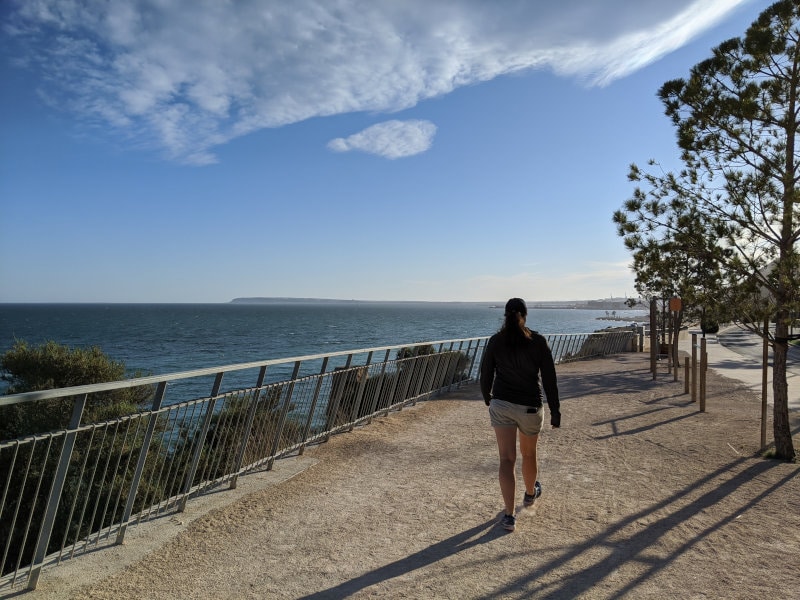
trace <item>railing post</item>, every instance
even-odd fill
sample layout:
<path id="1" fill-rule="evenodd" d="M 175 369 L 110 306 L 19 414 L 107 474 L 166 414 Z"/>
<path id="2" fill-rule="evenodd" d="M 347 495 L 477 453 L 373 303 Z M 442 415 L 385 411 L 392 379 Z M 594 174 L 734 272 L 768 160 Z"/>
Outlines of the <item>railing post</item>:
<path id="1" fill-rule="evenodd" d="M 60 457 L 49 495 L 42 526 L 38 538 L 28 582 L 27 589 L 32 590 L 36 588 L 46 554 L 53 528 L 57 511 L 67 474 L 83 412 L 88 398 L 88 394 L 84 394 L 77 397 L 73 405 L 73 410 L 64 440 Z"/>
<path id="2" fill-rule="evenodd" d="M 317 380 L 311 404 L 309 411 L 309 415 L 303 431 L 302 443 L 298 451 L 299 455 L 303 455 L 313 419 L 314 413 L 321 389 L 324 375 L 326 373 L 329 357 L 326 356 L 323 361 Z"/>
<path id="3" fill-rule="evenodd" d="M 571 358 L 573 347 L 573 342 L 575 338 L 572 336 L 563 335 L 559 334 L 558 338 L 559 344 L 560 361 Z"/>
<path id="4" fill-rule="evenodd" d="M 233 470 L 234 474 L 230 484 L 229 489 L 235 489 L 238 484 L 238 478 L 244 459 L 245 454 L 258 406 L 261 393 L 267 370 L 267 366 L 262 366 L 259 371 L 255 388 L 255 396 L 252 401 L 251 406 L 249 407 L 244 430 L 242 436 L 242 441 L 238 451 Z"/>
<path id="5" fill-rule="evenodd" d="M 328 405 L 326 409 L 328 415 L 328 419 L 326 423 L 326 427 L 327 433 L 324 439 L 327 441 L 330 437 L 330 432 L 333 428 L 337 427 L 336 418 L 341 400 L 344 393 L 344 385 L 342 385 L 337 389 L 330 390 L 336 392 L 333 398 L 328 397 Z M 351 352 L 347 357 L 345 364 L 341 369 L 346 373 L 352 362 L 353 356 Z M 333 380 L 334 382 L 336 375 L 336 369 L 334 369 Z"/>
<path id="6" fill-rule="evenodd" d="M 426 381 L 424 397 L 428 398 L 439 388 L 442 366 L 446 361 L 445 356 L 444 344 L 440 344 L 438 351 L 434 352 L 432 360 L 433 364 L 430 370 L 430 375 Z"/>
<path id="7" fill-rule="evenodd" d="M 469 381 L 471 378 L 471 374 L 473 362 L 473 357 L 471 357 L 472 348 L 472 344 L 473 340 L 469 340 L 467 348 L 464 352 L 467 361 L 466 366 L 465 381 Z M 458 387 L 462 384 L 459 382 Z M 462 346 L 463 348 L 463 341 Z"/>
<path id="8" fill-rule="evenodd" d="M 574 356 L 578 354 L 585 343 L 588 342 L 590 336 L 585 334 L 581 335 L 578 335 L 572 338 L 569 345 L 570 349 L 570 354 Z"/>
<path id="9" fill-rule="evenodd" d="M 366 383 L 369 377 L 369 368 L 374 353 L 370 351 L 367 356 L 366 363 L 363 368 L 363 378 L 359 383 L 350 418 L 350 425 L 348 431 L 353 431 L 354 427 L 354 423 L 357 418 L 360 411 L 360 407 Z"/>
<path id="10" fill-rule="evenodd" d="M 481 363 L 483 359 L 483 354 L 488 344 L 488 338 L 483 340 L 479 340 L 476 344 L 475 351 L 475 355 L 473 363 L 476 369 L 475 379 L 479 381 L 480 375 L 480 369 Z M 478 360 L 478 354 L 480 354 L 480 360 Z"/>
<path id="11" fill-rule="evenodd" d="M 210 397 L 210 401 L 201 427 L 197 434 L 197 438 L 190 467 L 185 480 L 181 498 L 178 504 L 177 511 L 184 512 L 188 497 L 192 487 L 193 480 L 197 470 L 204 445 L 206 436 L 212 419 L 217 398 L 220 390 L 224 372 L 220 372 L 216 376 Z"/>
<path id="12" fill-rule="evenodd" d="M 614 334 L 609 335 L 607 334 L 601 334 L 601 350 L 600 357 L 604 357 L 612 353 L 611 349 L 613 345 L 614 340 L 613 339 Z"/>
<path id="13" fill-rule="evenodd" d="M 452 351 L 453 343 L 451 342 L 446 351 L 443 345 L 441 349 L 440 348 L 439 359 L 437 362 L 436 369 L 434 373 L 434 377 L 430 387 L 430 393 L 436 393 L 444 387 L 449 366 L 450 361 L 452 357 Z"/>
<path id="14" fill-rule="evenodd" d="M 460 386 L 460 379 L 457 383 L 456 378 L 458 371 L 458 367 L 460 360 L 461 356 L 465 354 L 462 352 L 464 339 L 459 342 L 458 350 L 455 351 L 455 355 L 451 357 L 451 362 L 455 361 L 447 384 L 447 391 L 451 390 L 453 385 L 455 384 L 457 388 Z M 450 368 L 448 364 L 448 372 Z"/>
<path id="15" fill-rule="evenodd" d="M 444 344 L 440 344 L 439 349 L 429 356 L 430 359 L 428 367 L 426 370 L 426 375 L 423 384 L 422 393 L 418 396 L 423 396 L 428 399 L 436 388 L 440 367 L 443 361 Z"/>
<path id="16" fill-rule="evenodd" d="M 400 410 L 405 405 L 415 375 L 417 358 L 415 355 L 411 357 L 401 359 L 406 367 L 405 370 L 403 386 L 401 395 Z"/>
<path id="17" fill-rule="evenodd" d="M 583 356 L 580 353 L 580 352 L 584 344 L 588 342 L 592 334 L 584 334 L 581 336 L 576 336 L 572 341 L 572 345 L 573 349 L 572 351 L 573 355 Z"/>
<path id="18" fill-rule="evenodd" d="M 481 345 L 480 340 L 477 340 L 471 358 L 468 357 L 470 361 L 469 365 L 468 376 L 469 380 L 475 379 L 479 379 L 480 373 L 480 365 L 478 359 L 478 355 Z M 473 370 L 474 368 L 477 374 L 473 375 Z M 470 348 L 472 344 L 472 340 L 470 340 Z M 468 349 L 468 355 L 469 353 L 469 347 Z"/>
<path id="19" fill-rule="evenodd" d="M 382 414 L 385 415 L 389 414 L 391 407 L 395 404 L 395 400 L 397 393 L 402 371 L 399 367 L 399 362 L 396 358 L 393 362 L 394 364 L 394 375 L 391 386 L 386 396 L 387 400 L 387 405 L 382 410 Z M 387 354 L 390 356 L 390 352 Z"/>
<path id="20" fill-rule="evenodd" d="M 289 386 L 286 392 L 284 404 L 276 427 L 275 436 L 272 446 L 268 463 L 267 470 L 272 470 L 274 464 L 275 456 L 278 451 L 280 441 L 286 421 L 290 406 L 296 379 L 297 379 L 302 361 L 296 361 L 293 370 Z"/>
<path id="21" fill-rule="evenodd" d="M 436 352 L 431 355 L 431 363 L 430 367 L 426 373 L 426 378 L 423 390 L 425 391 L 420 396 L 420 398 L 430 398 L 433 393 L 438 387 L 438 383 L 442 364 L 444 360 L 444 346 L 442 343 Z"/>
<path id="22" fill-rule="evenodd" d="M 457 361 L 460 354 L 461 344 L 457 350 L 454 347 L 455 342 L 451 342 L 448 352 L 448 358 L 445 369 L 444 378 L 441 383 L 441 389 L 448 388 L 444 391 L 449 391 L 455 379 L 455 373 L 457 369 L 458 363 Z"/>
<path id="23" fill-rule="evenodd" d="M 383 360 L 378 383 L 374 392 L 374 399 L 370 406 L 368 413 L 369 415 L 373 415 L 377 410 L 377 406 L 380 399 L 384 381 L 386 368 L 392 351 L 387 349 Z M 372 416 L 369 417 L 368 423 L 372 423 Z"/>
<path id="24" fill-rule="evenodd" d="M 158 412 L 161 407 L 165 393 L 167 382 L 160 382 L 157 387 L 150 414 L 146 431 L 142 443 L 142 448 L 139 455 L 135 472 L 131 484 L 116 540 L 114 543 L 118 545 L 123 543 L 127 527 L 130 519 L 149 450 L 155 428 L 158 418 Z"/>
<path id="25" fill-rule="evenodd" d="M 454 351 L 454 342 L 451 342 L 447 351 L 447 356 L 444 365 L 443 373 L 439 383 L 438 390 L 444 390 L 446 387 L 448 392 L 455 376 L 451 374 L 451 367 L 459 351 Z"/>
<path id="26" fill-rule="evenodd" d="M 551 348 L 551 352 L 553 356 L 555 363 L 559 363 L 563 358 L 563 338 L 551 336 L 546 336 L 553 339 L 548 339 L 548 344 Z"/>
<path id="27" fill-rule="evenodd" d="M 412 407 L 416 402 L 417 398 L 423 391 L 430 361 L 430 354 L 421 355 L 416 357 L 414 380 L 412 384 L 411 394 L 412 398 Z"/>

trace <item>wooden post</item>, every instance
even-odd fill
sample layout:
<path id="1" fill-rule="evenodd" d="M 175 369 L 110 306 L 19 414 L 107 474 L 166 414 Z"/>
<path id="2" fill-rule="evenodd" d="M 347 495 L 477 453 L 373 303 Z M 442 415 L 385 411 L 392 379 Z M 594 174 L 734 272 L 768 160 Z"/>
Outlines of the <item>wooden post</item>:
<path id="1" fill-rule="evenodd" d="M 679 351 L 678 347 L 682 317 L 682 301 L 680 297 L 674 297 L 670 299 L 669 307 L 672 314 L 672 344 L 671 349 L 672 357 L 673 381 L 678 382 L 679 358 Z"/>
<path id="2" fill-rule="evenodd" d="M 674 314 L 671 310 L 667 313 L 665 313 L 664 324 L 665 329 L 664 334 L 666 348 L 667 368 L 667 374 L 671 374 L 673 369 L 673 359 L 674 337 L 674 328 L 673 326 Z"/>
<path id="3" fill-rule="evenodd" d="M 652 298 L 650 305 L 650 344 L 651 366 L 651 370 L 654 381 L 657 377 L 657 363 L 658 343 L 657 320 L 657 307 L 656 300 Z"/>
<path id="4" fill-rule="evenodd" d="M 672 359 L 673 369 L 673 381 L 676 382 L 679 380 L 679 342 L 680 312 L 676 310 L 673 314 L 672 324 L 673 326 L 673 343 L 671 347 L 671 351 L 673 355 Z"/>
<path id="5" fill-rule="evenodd" d="M 685 358 L 685 367 L 684 372 L 685 370 L 684 376 L 685 380 L 684 385 L 684 394 L 688 394 L 690 391 L 689 387 L 690 385 L 690 359 L 687 355 Z"/>
<path id="6" fill-rule="evenodd" d="M 700 386 L 700 412 L 705 412 L 706 406 L 706 376 L 707 364 L 706 341 L 704 337 L 701 341 Z"/>
<path id="7" fill-rule="evenodd" d="M 762 376 L 761 423 L 760 434 L 760 441 L 762 450 L 766 447 L 766 432 L 767 410 L 768 371 L 769 355 L 769 317 L 765 317 L 763 337 Z"/>
<path id="8" fill-rule="evenodd" d="M 697 352 L 697 334 L 693 333 L 691 337 L 691 352 L 692 374 L 691 381 L 692 379 L 691 401 L 696 403 L 697 399 L 698 377 Z"/>

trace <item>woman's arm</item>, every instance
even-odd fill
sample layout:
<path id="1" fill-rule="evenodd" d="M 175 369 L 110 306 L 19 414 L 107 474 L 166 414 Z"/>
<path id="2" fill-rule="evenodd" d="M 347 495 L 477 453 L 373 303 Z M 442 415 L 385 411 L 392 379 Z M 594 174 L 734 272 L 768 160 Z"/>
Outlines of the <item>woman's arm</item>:
<path id="1" fill-rule="evenodd" d="M 491 392 L 494 379 L 495 369 L 494 344 L 494 337 L 489 339 L 483 354 L 480 369 L 480 386 L 482 395 L 486 405 L 489 406 L 491 399 Z"/>

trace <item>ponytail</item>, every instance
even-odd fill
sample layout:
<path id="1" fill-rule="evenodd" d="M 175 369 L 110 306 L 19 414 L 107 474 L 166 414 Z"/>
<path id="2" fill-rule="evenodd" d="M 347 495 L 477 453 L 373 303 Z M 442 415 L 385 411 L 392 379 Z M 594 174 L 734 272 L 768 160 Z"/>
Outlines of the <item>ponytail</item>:
<path id="1" fill-rule="evenodd" d="M 522 342 L 527 339 L 530 339 L 530 332 L 521 321 L 520 317 L 527 317 L 527 308 L 524 301 L 519 298 L 512 298 L 506 304 L 504 316 L 504 321 L 500 331 L 503 335 L 507 343 L 514 345 Z"/>

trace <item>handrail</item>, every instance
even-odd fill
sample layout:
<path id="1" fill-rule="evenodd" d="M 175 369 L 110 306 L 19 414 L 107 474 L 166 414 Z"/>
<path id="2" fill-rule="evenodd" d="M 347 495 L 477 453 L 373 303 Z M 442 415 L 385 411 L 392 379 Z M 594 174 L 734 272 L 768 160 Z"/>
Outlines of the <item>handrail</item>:
<path id="1" fill-rule="evenodd" d="M 350 350 L 288 358 L 265 360 L 196 369 L 161 375 L 152 375 L 110 382 L 20 393 L 0 397 L 0 406 L 10 405 L 22 402 L 51 399 L 75 395 L 150 385 L 210 375 L 215 375 L 220 372 L 232 372 L 290 363 L 298 361 L 305 362 L 327 358 L 372 352 L 382 350 L 398 350 L 402 348 L 421 344 L 402 344 L 396 345 L 354 350 Z M 430 345 L 449 343 L 450 340 L 423 342 Z M 474 338 L 464 338 L 465 341 L 486 339 L 479 337 Z"/>

